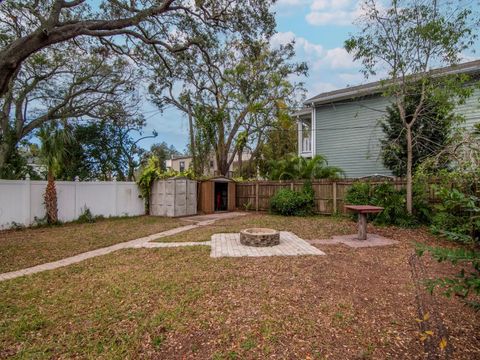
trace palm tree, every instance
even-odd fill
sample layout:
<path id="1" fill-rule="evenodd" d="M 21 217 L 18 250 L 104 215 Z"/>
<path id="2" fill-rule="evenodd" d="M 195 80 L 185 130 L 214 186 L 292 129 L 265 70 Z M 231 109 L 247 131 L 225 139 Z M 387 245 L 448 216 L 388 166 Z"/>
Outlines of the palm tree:
<path id="1" fill-rule="evenodd" d="M 271 180 L 298 180 L 303 179 L 308 180 L 327 178 L 338 178 L 343 177 L 343 170 L 337 167 L 329 166 L 325 157 L 321 155 L 317 155 L 310 159 L 305 158 L 294 154 L 290 154 L 284 159 L 277 161 L 271 161 L 269 164 L 269 170 L 267 177 Z"/>
<path id="2" fill-rule="evenodd" d="M 45 205 L 46 209 L 47 221 L 50 224 L 55 224 L 58 220 L 57 195 L 55 183 L 55 178 L 61 167 L 66 154 L 66 149 L 65 145 L 70 141 L 69 133 L 63 129 L 58 128 L 57 124 L 52 122 L 41 127 L 38 132 L 37 135 L 41 142 L 41 145 L 39 154 L 42 161 L 47 168 L 47 185 L 44 196 Z"/>

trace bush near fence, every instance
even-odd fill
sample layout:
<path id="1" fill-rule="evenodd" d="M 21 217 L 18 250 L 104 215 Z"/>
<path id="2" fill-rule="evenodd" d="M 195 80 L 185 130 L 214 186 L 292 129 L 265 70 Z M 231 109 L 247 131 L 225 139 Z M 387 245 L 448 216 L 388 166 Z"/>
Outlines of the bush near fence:
<path id="1" fill-rule="evenodd" d="M 345 214 L 345 197 L 349 188 L 356 182 L 361 181 L 367 181 L 373 186 L 387 182 L 393 184 L 396 189 L 401 189 L 406 187 L 406 180 L 402 178 L 395 178 L 386 180 L 346 179 L 337 180 L 323 179 L 311 181 L 315 194 L 315 211 L 320 214 L 332 215 L 337 213 L 341 214 Z M 289 181 L 291 180 L 284 180 L 282 181 L 264 181 L 238 182 L 236 185 L 236 207 L 239 209 L 247 209 L 259 211 L 268 211 L 271 197 L 280 189 L 285 188 L 289 188 L 293 190 L 300 191 L 305 181 L 301 180 Z M 432 187 L 435 183 L 433 180 L 428 187 L 428 198 L 433 204 L 436 200 L 434 191 Z"/>

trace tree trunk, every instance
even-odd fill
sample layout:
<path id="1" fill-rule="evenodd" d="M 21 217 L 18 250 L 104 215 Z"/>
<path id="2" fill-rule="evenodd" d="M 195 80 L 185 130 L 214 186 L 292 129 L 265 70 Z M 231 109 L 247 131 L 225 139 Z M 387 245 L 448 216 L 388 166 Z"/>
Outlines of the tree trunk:
<path id="1" fill-rule="evenodd" d="M 217 150 L 217 155 L 216 153 L 217 161 L 217 169 L 220 175 L 223 176 L 227 176 L 227 174 L 229 169 L 228 158 L 227 160 L 228 154 L 222 148 L 221 150 Z"/>
<path id="2" fill-rule="evenodd" d="M 51 171 L 49 171 L 47 177 L 47 185 L 44 198 L 46 210 L 47 220 L 48 224 L 54 224 L 58 222 L 57 194 L 56 189 L 54 177 Z"/>
<path id="3" fill-rule="evenodd" d="M 191 110 L 191 106 L 189 102 L 188 107 L 188 118 L 189 122 L 190 142 L 190 147 L 192 158 L 194 174 L 196 177 L 201 175 L 199 169 L 197 155 L 196 156 L 195 140 L 193 126 L 193 118 Z"/>
<path id="4" fill-rule="evenodd" d="M 412 174 L 413 154 L 412 133 L 411 124 L 406 124 L 407 148 L 407 161 L 406 178 L 407 182 L 406 187 L 406 202 L 407 212 L 412 215 L 413 205 L 413 183 Z"/>
<path id="5" fill-rule="evenodd" d="M 0 145 L 0 171 L 5 166 L 11 150 L 9 144 L 6 142 L 2 142 Z"/>

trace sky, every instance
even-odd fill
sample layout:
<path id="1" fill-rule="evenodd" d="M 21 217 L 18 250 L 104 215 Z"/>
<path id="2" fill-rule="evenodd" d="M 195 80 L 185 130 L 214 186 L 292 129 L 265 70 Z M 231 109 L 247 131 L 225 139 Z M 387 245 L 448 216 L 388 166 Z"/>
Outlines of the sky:
<path id="1" fill-rule="evenodd" d="M 295 45 L 297 61 L 306 61 L 309 67 L 308 77 L 303 79 L 307 92 L 307 98 L 314 96 L 322 92 L 330 91 L 348 86 L 358 85 L 367 82 L 359 71 L 360 67 L 353 60 L 343 47 L 344 41 L 357 30 L 353 22 L 360 12 L 358 0 L 279 0 L 273 9 L 276 13 L 277 31 L 271 41 L 273 45 L 283 44 L 295 38 Z M 184 151 L 188 141 L 188 126 L 187 119 L 179 112 L 173 109 L 166 111 L 162 114 L 152 105 L 145 101 L 143 108 L 147 123 L 144 133 L 150 133 L 155 129 L 158 133 L 157 138 L 144 140 L 140 145 L 146 148 L 152 143 L 165 141 L 168 145 L 173 145 L 180 151 Z M 472 54 L 465 54 L 466 60 L 472 60 L 479 57 Z"/>

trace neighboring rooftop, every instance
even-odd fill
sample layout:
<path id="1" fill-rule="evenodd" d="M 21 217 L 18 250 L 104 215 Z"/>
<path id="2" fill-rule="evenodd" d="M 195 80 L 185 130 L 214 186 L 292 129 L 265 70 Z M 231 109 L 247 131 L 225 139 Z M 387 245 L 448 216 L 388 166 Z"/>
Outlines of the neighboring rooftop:
<path id="1" fill-rule="evenodd" d="M 190 155 L 172 155 L 171 158 L 171 160 L 175 160 L 188 159 L 193 157 Z"/>
<path id="2" fill-rule="evenodd" d="M 381 80 L 361 85 L 349 87 L 328 92 L 322 93 L 306 100 L 304 103 L 305 106 L 310 106 L 314 104 L 319 104 L 342 100 L 350 98 L 376 94 L 381 92 L 382 84 Z M 480 60 L 473 61 L 447 67 L 431 70 L 431 73 L 437 76 L 440 75 L 450 75 L 459 73 L 463 73 L 467 74 L 472 73 L 480 73 Z M 302 115 L 302 110 L 294 114 L 298 116 Z"/>

